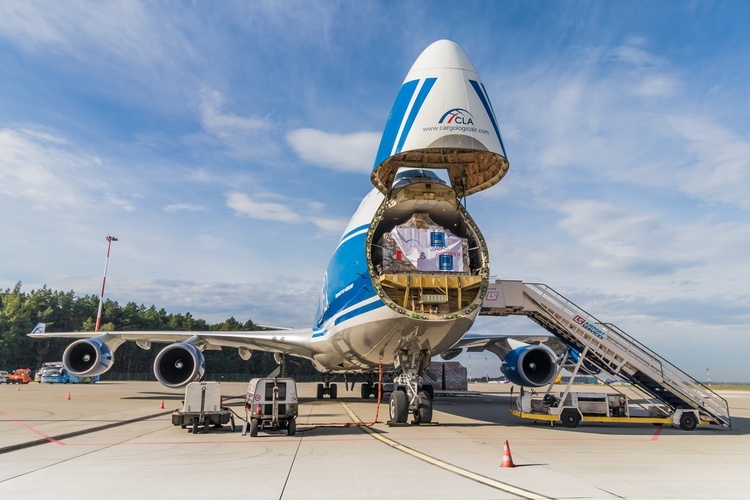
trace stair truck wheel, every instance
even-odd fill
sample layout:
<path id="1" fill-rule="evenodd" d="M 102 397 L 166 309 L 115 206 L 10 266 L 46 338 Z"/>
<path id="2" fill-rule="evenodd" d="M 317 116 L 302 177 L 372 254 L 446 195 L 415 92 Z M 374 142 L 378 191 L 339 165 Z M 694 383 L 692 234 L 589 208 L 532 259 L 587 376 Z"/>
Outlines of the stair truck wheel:
<path id="1" fill-rule="evenodd" d="M 697 425 L 697 419 L 694 412 L 689 411 L 684 411 L 680 417 L 679 422 L 679 427 L 684 430 L 691 431 L 695 429 Z"/>
<path id="2" fill-rule="evenodd" d="M 289 436 L 295 436 L 296 430 L 296 419 L 291 417 L 288 421 L 287 434 Z"/>
<path id="3" fill-rule="evenodd" d="M 571 409 L 565 409 L 562 413 L 560 418 L 563 426 L 570 428 L 574 428 L 578 426 L 581 420 L 580 414 L 577 410 Z"/>

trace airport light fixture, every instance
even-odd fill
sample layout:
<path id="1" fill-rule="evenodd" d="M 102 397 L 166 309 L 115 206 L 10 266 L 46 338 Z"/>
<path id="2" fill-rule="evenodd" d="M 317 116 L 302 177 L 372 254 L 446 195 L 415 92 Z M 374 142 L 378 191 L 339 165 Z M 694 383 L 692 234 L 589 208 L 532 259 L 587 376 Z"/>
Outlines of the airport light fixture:
<path id="1" fill-rule="evenodd" d="M 111 243 L 114 241 L 118 241 L 117 237 L 109 235 L 108 234 L 106 238 L 108 243 L 105 261 L 104 272 L 97 315 L 95 327 L 95 332 L 98 332 L 100 327 L 103 304 L 104 290 L 106 281 L 106 277 L 110 253 Z"/>

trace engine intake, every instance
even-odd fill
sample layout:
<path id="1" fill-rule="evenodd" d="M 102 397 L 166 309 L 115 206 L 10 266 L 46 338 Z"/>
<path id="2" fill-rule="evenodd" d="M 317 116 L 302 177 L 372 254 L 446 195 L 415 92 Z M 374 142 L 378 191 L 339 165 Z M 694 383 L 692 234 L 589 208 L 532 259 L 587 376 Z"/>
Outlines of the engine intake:
<path id="1" fill-rule="evenodd" d="M 546 346 L 540 345 L 527 345 L 510 351 L 505 357 L 501 366 L 501 370 L 508 380 L 517 385 L 528 387 L 540 387 L 551 383 L 556 374 L 558 366 L 554 352 Z"/>
<path id="2" fill-rule="evenodd" d="M 92 338 L 78 340 L 69 345 L 64 352 L 63 357 L 63 363 L 67 371 L 74 375 L 84 377 L 101 375 L 110 369 L 114 362 L 112 351 L 108 345 L 99 338 Z"/>
<path id="3" fill-rule="evenodd" d="M 179 388 L 185 386 L 191 382 L 200 380 L 203 376 L 205 372 L 205 361 L 204 357 L 199 349 L 192 345 L 187 343 L 174 343 L 164 348 L 157 356 L 154 363 L 154 374 L 158 381 L 167 387 L 174 388 Z"/>

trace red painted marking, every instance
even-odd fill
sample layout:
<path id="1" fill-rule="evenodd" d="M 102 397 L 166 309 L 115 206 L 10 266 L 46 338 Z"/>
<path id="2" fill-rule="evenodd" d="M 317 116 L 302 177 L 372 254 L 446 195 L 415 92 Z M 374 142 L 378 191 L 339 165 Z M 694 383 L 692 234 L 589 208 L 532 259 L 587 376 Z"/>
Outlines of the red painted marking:
<path id="1" fill-rule="evenodd" d="M 32 432 L 41 436 L 45 439 L 52 443 L 64 446 L 66 443 L 55 439 L 48 435 L 18 420 L 13 418 L 2 412 L 0 412 L 0 416 L 1 416 Z"/>
<path id="2" fill-rule="evenodd" d="M 658 439 L 662 432 L 663 428 L 662 426 L 659 426 L 654 433 L 654 434 L 651 439 L 653 441 L 659 440 Z"/>

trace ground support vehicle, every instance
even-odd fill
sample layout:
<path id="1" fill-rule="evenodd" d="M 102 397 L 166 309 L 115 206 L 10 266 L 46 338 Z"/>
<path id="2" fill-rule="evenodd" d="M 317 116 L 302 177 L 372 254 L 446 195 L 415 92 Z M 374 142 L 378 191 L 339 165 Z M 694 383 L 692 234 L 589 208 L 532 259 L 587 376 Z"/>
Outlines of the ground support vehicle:
<path id="1" fill-rule="evenodd" d="M 582 422 L 613 423 L 636 423 L 660 425 L 667 424 L 677 425 L 684 430 L 692 431 L 699 423 L 707 425 L 713 422 L 701 419 L 698 410 L 691 408 L 678 408 L 674 410 L 649 398 L 647 394 L 634 386 L 628 386 L 633 390 L 642 393 L 643 400 L 650 401 L 647 407 L 641 404 L 639 408 L 632 408 L 628 396 L 622 392 L 612 393 L 586 392 L 570 392 L 574 377 L 571 377 L 564 391 L 558 396 L 551 393 L 554 382 L 551 383 L 543 397 L 535 397 L 537 392 L 521 389 L 521 393 L 516 400 L 516 408 L 509 411 L 516 417 L 538 421 L 549 421 L 551 425 L 560 422 L 564 427 L 575 428 Z M 583 355 L 574 370 L 574 376 L 583 360 Z"/>
<path id="2" fill-rule="evenodd" d="M 296 418 L 298 414 L 298 402 L 296 384 L 292 378 L 255 378 L 249 382 L 245 405 L 246 417 L 242 433 L 243 437 L 249 431 L 251 437 L 256 437 L 259 430 L 270 431 L 286 430 L 288 436 L 294 436 L 296 432 Z"/>
<path id="3" fill-rule="evenodd" d="M 184 429 L 190 427 L 189 432 L 197 433 L 200 426 L 203 432 L 208 433 L 211 426 L 219 428 L 226 424 L 230 423 L 230 431 L 234 432 L 235 428 L 234 414 L 228 408 L 222 407 L 220 384 L 216 382 L 191 382 L 186 388 L 183 410 L 175 410 L 172 414 L 172 425 L 179 425 Z"/>
<path id="4" fill-rule="evenodd" d="M 14 372 L 6 377 L 6 383 L 19 384 L 27 384 L 31 382 L 31 370 L 28 368 L 22 369 L 18 368 Z"/>
<path id="5" fill-rule="evenodd" d="M 9 375 L 7 371 L 0 371 L 0 384 L 3 383 L 7 383 L 7 376 Z"/>

